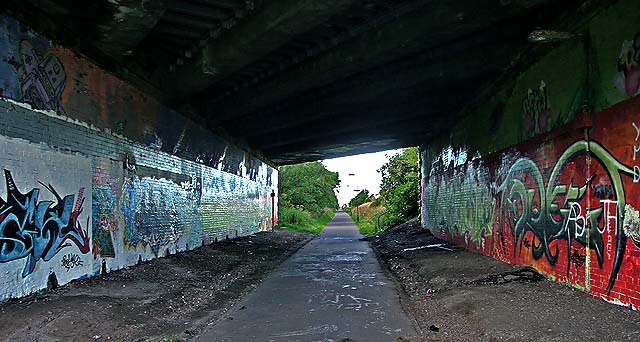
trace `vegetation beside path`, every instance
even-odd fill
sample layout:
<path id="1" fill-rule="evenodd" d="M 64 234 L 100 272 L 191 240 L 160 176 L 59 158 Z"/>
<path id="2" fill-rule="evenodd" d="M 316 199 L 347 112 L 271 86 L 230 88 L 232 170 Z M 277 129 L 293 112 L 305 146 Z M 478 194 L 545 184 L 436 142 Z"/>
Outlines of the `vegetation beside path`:
<path id="1" fill-rule="evenodd" d="M 279 212 L 277 228 L 300 232 L 307 232 L 315 234 L 319 234 L 327 223 L 333 218 L 338 207 L 338 202 L 334 190 L 340 182 L 337 172 L 330 172 L 321 162 L 311 162 L 281 167 L 279 173 Z"/>
<path id="2" fill-rule="evenodd" d="M 344 210 L 350 213 L 359 228 L 361 235 L 375 235 L 418 215 L 419 209 L 420 185 L 419 154 L 417 147 L 410 147 L 391 157 L 378 171 L 382 176 L 382 181 L 380 187 L 380 193 L 378 197 L 370 196 L 368 190 L 363 190 L 355 196 Z"/>
<path id="3" fill-rule="evenodd" d="M 285 208 L 280 210 L 280 220 L 276 228 L 279 229 L 285 229 L 290 231 L 310 233 L 318 235 L 323 229 L 333 218 L 335 216 L 336 210 L 326 208 L 323 214 L 314 218 L 307 212 L 300 209 L 292 208 Z"/>

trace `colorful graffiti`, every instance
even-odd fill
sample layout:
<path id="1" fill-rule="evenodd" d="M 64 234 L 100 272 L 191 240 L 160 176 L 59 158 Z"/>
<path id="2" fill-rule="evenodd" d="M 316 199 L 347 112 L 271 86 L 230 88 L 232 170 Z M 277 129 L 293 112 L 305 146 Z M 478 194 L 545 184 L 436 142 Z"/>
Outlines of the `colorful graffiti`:
<path id="1" fill-rule="evenodd" d="M 617 69 L 620 73 L 618 81 L 620 90 L 624 91 L 627 96 L 631 97 L 640 94 L 640 32 L 635 35 L 633 40 L 623 42 L 619 58 L 618 57 Z"/>
<path id="2" fill-rule="evenodd" d="M 454 168 L 425 175 L 422 199 L 423 211 L 423 224 L 437 236 L 464 246 L 471 250 L 514 264 L 532 266 L 556 280 L 568 283 L 608 300 L 640 307 L 637 291 L 637 280 L 640 275 L 640 185 L 640 126 L 636 123 L 640 114 L 640 97 L 636 96 L 599 113 L 577 115 L 573 121 L 548 133 Z M 432 163 L 423 152 L 422 169 L 425 174 Z"/>
<path id="3" fill-rule="evenodd" d="M 52 54 L 41 55 L 28 40 L 23 40 L 20 44 L 19 52 L 21 61 L 22 73 L 20 86 L 22 96 L 21 100 L 32 105 L 35 109 L 42 109 L 53 110 L 61 114 L 65 113 L 61 104 L 61 97 L 66 81 L 66 76 L 63 65 L 57 57 Z"/>
<path id="4" fill-rule="evenodd" d="M 583 246 L 588 246 L 594 250 L 600 267 L 603 267 L 605 255 L 614 261 L 607 289 L 612 290 L 625 253 L 626 239 L 623 228 L 623 221 L 616 218 L 623 217 L 626 202 L 621 176 L 633 177 L 633 172 L 631 168 L 621 163 L 599 144 L 593 141 L 580 140 L 570 145 L 559 157 L 547 180 L 535 161 L 526 157 L 518 159 L 512 164 L 498 188 L 500 212 L 498 224 L 503 250 L 506 245 L 505 236 L 511 234 L 514 256 L 522 246 L 524 236 L 530 231 L 534 237 L 530 250 L 535 260 L 545 257 L 550 264 L 555 265 L 560 257 L 558 246 L 552 247 L 554 241 L 563 239 L 566 243 L 566 274 L 570 274 L 572 261 L 576 261 L 571 254 L 574 241 Z M 605 246 L 605 235 L 614 234 L 617 238 L 615 252 L 611 252 L 610 248 Z M 612 233 L 611 220 L 616 221 Z M 509 228 L 509 234 L 505 234 L 504 228 Z"/>
<path id="5" fill-rule="evenodd" d="M 640 249 L 640 212 L 635 208 L 629 204 L 625 204 L 624 214 L 623 227 L 625 235 L 629 237 L 632 241 L 636 248 Z"/>
<path id="6" fill-rule="evenodd" d="M 469 163 L 464 169 L 452 171 L 452 174 L 446 174 L 434 175 L 430 182 L 424 182 L 424 199 L 423 204 L 426 209 L 424 214 L 431 225 L 441 232 L 446 231 L 455 236 L 464 236 L 466 247 L 474 242 L 476 248 L 486 249 L 486 237 L 492 234 L 492 225 L 496 202 L 490 188 L 485 166 L 481 163 Z"/>
<path id="7" fill-rule="evenodd" d="M 522 107 L 523 123 L 523 132 L 527 138 L 547 131 L 550 124 L 551 111 L 547 93 L 546 83 L 542 80 L 538 89 L 529 89 L 526 97 L 523 101 Z"/>
<path id="8" fill-rule="evenodd" d="M 191 250 L 221 238 L 251 234 L 270 225 L 271 189 L 277 188 L 277 170 L 163 104 L 156 99 L 88 61 L 73 51 L 57 45 L 8 16 L 0 14 L 0 96 L 17 102 L 28 103 L 31 107 L 64 114 L 65 118 L 1 101 L 7 114 L 0 119 L 5 128 L 0 136 L 0 150 L 4 168 L 27 173 L 43 181 L 50 195 L 36 188 L 21 194 L 7 171 L 7 198 L 0 200 L 0 284 L 0 300 L 23 296 L 46 287 L 49 274 L 54 271 L 61 284 L 77 279 L 134 265 L 138 262 L 185 250 Z M 61 196 L 48 183 L 56 184 L 57 190 L 82 188 L 77 194 Z M 91 190 L 91 197 L 86 198 L 83 189 Z M 83 212 L 87 204 L 92 208 L 90 213 Z M 19 118 L 15 123 L 8 116 Z M 13 275 L 22 272 L 22 277 Z"/>
<path id="9" fill-rule="evenodd" d="M 112 179 L 104 168 L 98 166 L 94 168 L 94 173 L 92 185 L 92 248 L 94 257 L 100 256 L 103 257 L 115 257 L 115 251 L 113 237 L 118 229 L 119 221 L 116 217 L 117 199 L 117 193 L 120 188 L 119 179 Z"/>
<path id="10" fill-rule="evenodd" d="M 10 171 L 4 169 L 7 192 L 7 200 L 0 199 L 0 262 L 8 262 L 25 258 L 27 261 L 22 273 L 23 278 L 29 275 L 34 271 L 38 260 L 49 261 L 64 248 L 75 245 L 81 253 L 85 254 L 89 252 L 90 244 L 88 232 L 83 229 L 78 219 L 83 210 L 84 196 L 83 198 L 84 189 L 80 188 L 77 195 L 66 195 L 63 199 L 51 185 L 40 184 L 48 190 L 56 198 L 56 202 L 45 200 L 39 200 L 40 191 L 37 187 L 25 194 L 19 191 L 13 179 Z"/>
<path id="11" fill-rule="evenodd" d="M 174 246 L 179 239 L 186 235 L 193 235 L 194 240 L 201 239 L 201 227 L 198 210 L 200 198 L 200 181 L 192 181 L 191 177 L 176 174 L 169 177 L 174 179 L 148 177 L 130 176 L 125 178 L 120 208 L 124 217 L 124 242 L 131 247 L 148 247 L 157 255 L 160 249 L 169 246 Z"/>
<path id="12" fill-rule="evenodd" d="M 199 211 L 202 217 L 203 237 L 207 242 L 222 238 L 235 236 L 235 234 L 246 234 L 266 229 L 270 223 L 270 204 L 269 187 L 264 187 L 255 182 L 248 179 L 217 170 L 208 169 L 202 173 L 202 196 Z M 271 176 L 273 171 L 265 172 L 261 178 L 267 184 L 272 181 Z M 234 215 L 225 215 L 231 208 L 236 208 Z"/>

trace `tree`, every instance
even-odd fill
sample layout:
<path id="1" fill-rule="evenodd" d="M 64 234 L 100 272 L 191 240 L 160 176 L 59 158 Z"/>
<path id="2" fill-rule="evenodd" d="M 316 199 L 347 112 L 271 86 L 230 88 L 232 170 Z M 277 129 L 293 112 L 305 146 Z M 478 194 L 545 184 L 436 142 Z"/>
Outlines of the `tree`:
<path id="1" fill-rule="evenodd" d="M 386 205 L 388 213 L 400 220 L 406 220 L 417 214 L 419 210 L 420 182 L 419 159 L 418 150 L 415 146 L 404 150 L 402 153 L 392 156 L 389 161 L 378 170 L 382 175 L 382 180 L 380 194 Z"/>
<path id="2" fill-rule="evenodd" d="M 349 205 L 351 207 L 355 207 L 367 202 L 367 201 L 369 197 L 369 191 L 365 189 L 359 192 L 354 198 L 350 200 Z"/>
<path id="3" fill-rule="evenodd" d="M 279 200 L 279 204 L 283 207 L 300 208 L 314 215 L 320 215 L 325 208 L 338 209 L 338 202 L 334 190 L 339 184 L 339 180 L 338 173 L 327 170 L 324 165 L 319 162 L 310 162 L 301 164 L 286 166 L 281 167 L 279 173 L 279 188 L 280 193 Z"/>

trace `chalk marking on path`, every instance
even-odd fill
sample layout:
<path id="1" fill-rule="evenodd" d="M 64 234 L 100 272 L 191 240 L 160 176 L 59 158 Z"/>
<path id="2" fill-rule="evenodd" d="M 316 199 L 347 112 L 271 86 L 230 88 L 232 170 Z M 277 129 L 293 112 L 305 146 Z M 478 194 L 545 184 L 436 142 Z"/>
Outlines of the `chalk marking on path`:
<path id="1" fill-rule="evenodd" d="M 309 335 L 322 334 L 334 332 L 338 330 L 338 326 L 326 324 L 326 325 L 311 327 L 305 329 L 294 331 L 284 333 L 274 334 L 270 335 L 273 337 L 283 337 L 304 336 Z"/>

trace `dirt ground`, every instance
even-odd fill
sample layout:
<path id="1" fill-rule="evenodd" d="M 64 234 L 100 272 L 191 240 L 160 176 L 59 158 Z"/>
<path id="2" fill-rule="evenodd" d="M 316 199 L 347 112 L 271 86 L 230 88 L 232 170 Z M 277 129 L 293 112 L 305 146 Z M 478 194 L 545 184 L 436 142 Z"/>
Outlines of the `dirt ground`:
<path id="1" fill-rule="evenodd" d="M 634 341 L 640 341 L 640 312 L 611 304 L 565 285 L 552 282 L 530 269 L 515 267 L 493 259 L 451 246 L 443 246 L 454 251 L 434 247 L 409 251 L 403 249 L 443 243 L 418 225 L 415 219 L 370 239 L 373 248 L 403 290 L 401 294 L 403 307 L 414 318 L 422 336 L 409 341 Z"/>
<path id="2" fill-rule="evenodd" d="M 275 268 L 312 238 L 310 234 L 277 231 L 218 243 L 165 258 L 158 259 L 103 276 L 76 282 L 20 300 L 11 301 L 0 305 L 0 341 L 184 341 L 197 334 L 207 325 L 220 319 L 231 319 L 226 313 Z M 444 243 L 417 225 L 415 219 L 368 240 L 400 289 L 403 306 L 416 323 L 421 336 L 404 341 L 640 341 L 640 313 L 608 303 L 567 286 L 552 282 L 530 269 L 516 267 L 446 244 L 443 248 L 404 249 Z"/>
<path id="3" fill-rule="evenodd" d="M 301 247 L 314 237 L 310 234 L 275 231 L 217 243 L 191 251 L 158 259 L 102 276 L 75 282 L 34 296 L 5 303 L 0 306 L 0 341 L 183 341 L 200 332 L 206 325 L 219 319 L 229 319 L 224 315 L 240 298 L 249 292 L 274 269 Z"/>

